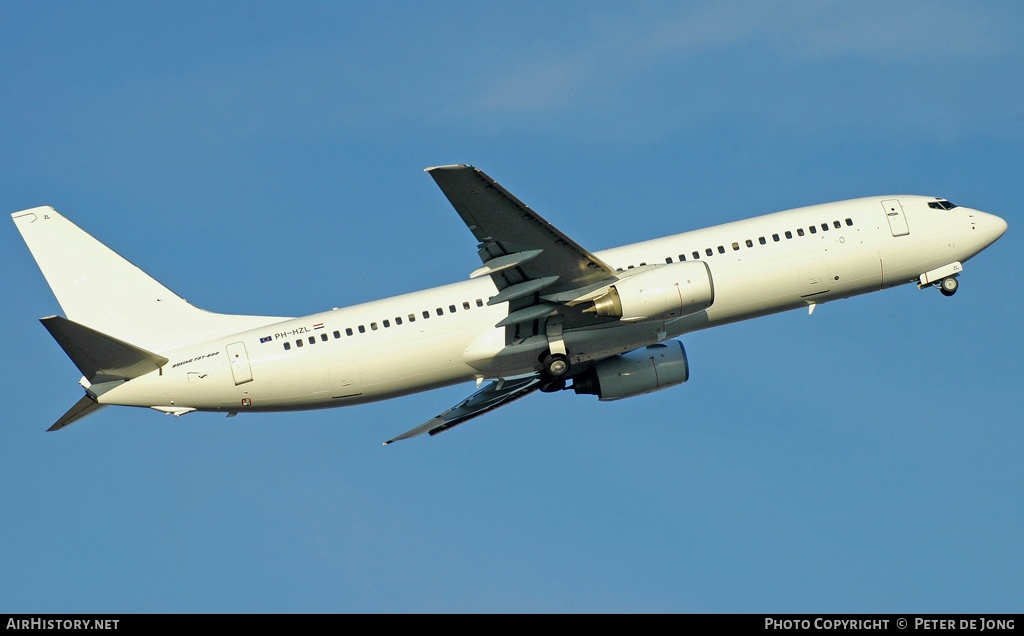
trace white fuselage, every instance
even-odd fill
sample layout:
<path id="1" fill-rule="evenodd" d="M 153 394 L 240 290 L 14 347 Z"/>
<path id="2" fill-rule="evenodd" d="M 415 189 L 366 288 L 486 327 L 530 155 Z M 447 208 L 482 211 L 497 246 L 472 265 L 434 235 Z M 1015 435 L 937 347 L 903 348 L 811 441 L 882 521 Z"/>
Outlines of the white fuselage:
<path id="1" fill-rule="evenodd" d="M 272 324 L 163 353 L 170 361 L 162 368 L 99 395 L 99 403 L 155 407 L 165 410 L 265 411 L 322 408 L 375 401 L 476 379 L 506 377 L 536 372 L 546 341 L 541 337 L 520 343 L 513 353 L 506 346 L 506 329 L 494 326 L 508 314 L 507 304 L 486 305 L 497 292 L 490 278 L 486 277 Z M 615 269 L 650 268 L 696 258 L 709 264 L 715 300 L 708 309 L 669 321 L 615 322 L 563 334 L 573 364 L 595 360 L 700 329 L 861 294 L 916 281 L 921 274 L 976 255 L 1002 234 L 1007 224 L 997 217 L 968 208 L 932 209 L 933 197 L 889 195 L 800 208 L 597 252 L 596 256 Z"/>

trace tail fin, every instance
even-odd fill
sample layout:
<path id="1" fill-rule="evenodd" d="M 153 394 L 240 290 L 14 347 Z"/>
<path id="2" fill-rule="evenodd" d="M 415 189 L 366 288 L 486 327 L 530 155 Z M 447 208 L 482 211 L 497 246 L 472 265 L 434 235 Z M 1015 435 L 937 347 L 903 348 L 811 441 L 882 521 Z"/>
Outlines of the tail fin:
<path id="1" fill-rule="evenodd" d="M 192 305 L 81 229 L 50 207 L 37 207 L 12 214 L 12 218 L 66 315 L 71 320 L 108 336 L 153 351 L 166 351 L 182 346 L 281 321 L 287 318 L 219 314 L 205 311 Z"/>

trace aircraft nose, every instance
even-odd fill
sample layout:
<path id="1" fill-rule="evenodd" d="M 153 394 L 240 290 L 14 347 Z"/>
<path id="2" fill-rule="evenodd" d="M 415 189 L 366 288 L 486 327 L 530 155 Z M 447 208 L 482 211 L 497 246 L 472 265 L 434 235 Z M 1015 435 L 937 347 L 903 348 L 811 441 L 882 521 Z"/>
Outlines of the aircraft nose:
<path id="1" fill-rule="evenodd" d="M 1004 234 L 1008 227 L 1007 222 L 1002 218 L 995 215 L 981 212 L 979 215 L 979 221 L 978 226 L 985 234 L 989 244 L 993 243 Z"/>

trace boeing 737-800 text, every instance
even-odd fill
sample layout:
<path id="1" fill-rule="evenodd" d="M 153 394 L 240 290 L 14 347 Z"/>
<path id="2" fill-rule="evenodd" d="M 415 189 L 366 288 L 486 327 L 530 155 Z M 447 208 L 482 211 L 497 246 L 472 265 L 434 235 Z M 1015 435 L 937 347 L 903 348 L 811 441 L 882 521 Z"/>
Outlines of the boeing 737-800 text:
<path id="1" fill-rule="evenodd" d="M 475 167 L 456 164 L 426 169 L 476 238 L 482 265 L 463 282 L 298 318 L 218 314 L 196 308 L 47 206 L 13 213 L 12 217 L 66 315 L 40 319 L 81 372 L 85 395 L 49 429 L 58 430 L 105 405 L 142 406 L 177 416 L 197 411 L 236 413 L 315 409 L 371 402 L 474 380 L 478 390 L 463 402 L 386 443 L 424 433 L 435 434 L 538 390 L 544 393 L 566 389 L 612 401 L 684 383 L 689 375 L 687 356 L 678 337 L 691 331 L 826 302 L 909 283 L 953 295 L 964 263 L 997 240 L 1008 227 L 1002 218 L 934 197 L 910 195 L 868 197 L 784 211 L 593 253 L 576 243 Z"/>

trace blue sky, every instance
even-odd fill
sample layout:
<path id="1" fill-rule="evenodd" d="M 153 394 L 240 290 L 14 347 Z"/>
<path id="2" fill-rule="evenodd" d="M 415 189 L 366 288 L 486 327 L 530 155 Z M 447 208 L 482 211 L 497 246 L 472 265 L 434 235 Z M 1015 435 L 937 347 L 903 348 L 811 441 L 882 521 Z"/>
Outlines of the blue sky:
<path id="1" fill-rule="evenodd" d="M 461 280 L 478 265 L 473 238 L 422 168 L 447 163 L 475 163 L 583 246 L 596 250 L 787 208 L 859 196 L 911 193 L 940 196 L 1005 217 L 1011 228 L 999 242 L 967 265 L 955 298 L 907 286 L 875 294 L 685 336 L 691 382 L 656 394 L 608 404 L 570 392 L 532 396 L 435 438 L 379 445 L 461 400 L 473 386 L 457 386 L 377 404 L 311 413 L 168 417 L 149 410 L 108 408 L 56 434 L 44 430 L 81 395 L 77 371 L 36 319 L 60 311 L 11 222 L 0 236 L 7 302 L 1 314 L 5 408 L 0 437 L 0 610 L 18 612 L 576 612 L 1019 612 L 1024 594 L 1024 485 L 1019 322 L 1021 145 L 1024 140 L 1024 9 L 1011 2 L 562 3 L 228 2 L 0 3 L 0 208 L 8 212 L 49 204 L 200 307 L 230 313 L 300 315 Z"/>

